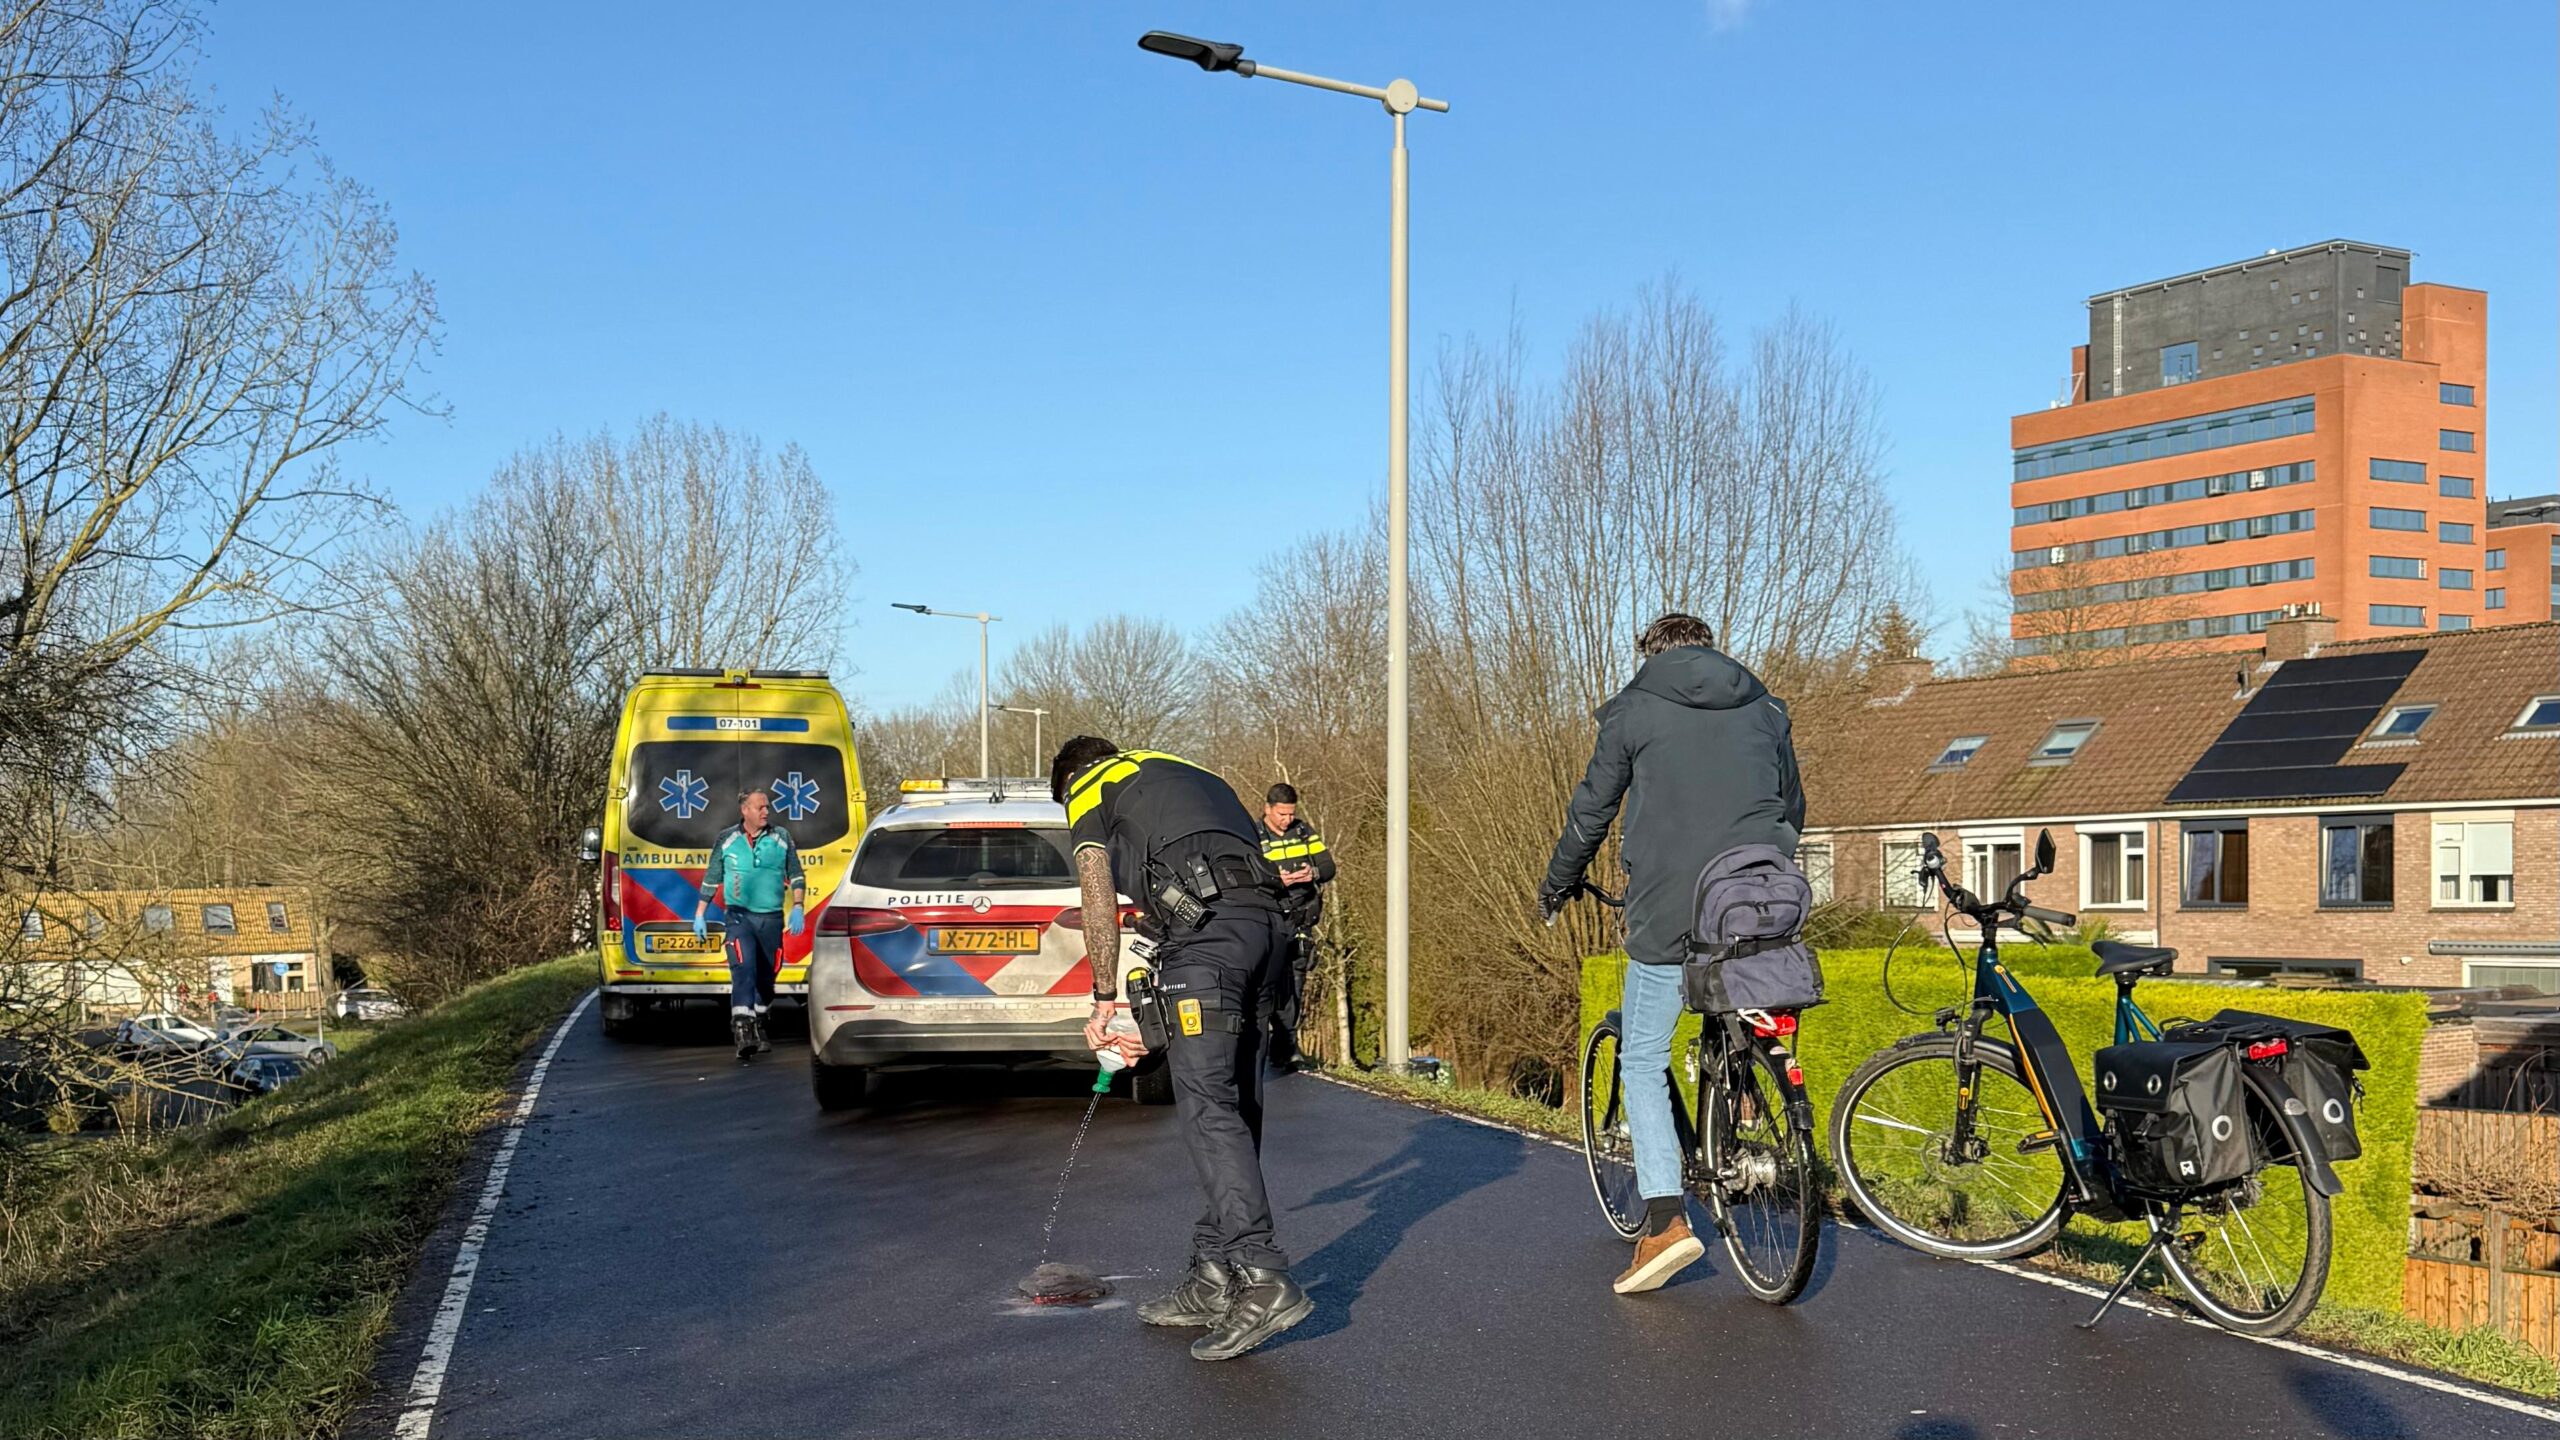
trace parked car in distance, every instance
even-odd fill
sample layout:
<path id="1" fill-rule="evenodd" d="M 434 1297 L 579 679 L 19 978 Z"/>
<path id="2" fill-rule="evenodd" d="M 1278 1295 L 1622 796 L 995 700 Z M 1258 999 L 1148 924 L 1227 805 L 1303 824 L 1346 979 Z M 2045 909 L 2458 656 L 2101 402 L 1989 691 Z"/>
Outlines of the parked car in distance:
<path id="1" fill-rule="evenodd" d="M 255 1012 L 225 1003 L 215 1011 L 211 1027 L 224 1037 L 228 1037 L 247 1027 L 261 1023 Z"/>
<path id="2" fill-rule="evenodd" d="M 356 987 L 341 992 L 332 1000 L 331 1015 L 340 1019 L 383 1020 L 400 1018 L 409 1014 L 406 1005 L 390 992 L 376 987 Z"/>
<path id="3" fill-rule="evenodd" d="M 117 1053 L 130 1056 L 153 1052 L 196 1053 L 216 1042 L 219 1037 L 201 1023 L 175 1013 L 155 1012 L 129 1018 L 118 1026 L 112 1044 Z"/>
<path id="4" fill-rule="evenodd" d="M 234 1086 L 259 1094 L 265 1094 L 300 1076 L 311 1063 L 305 1057 L 284 1053 L 252 1051 L 229 1067 L 225 1078 Z"/>
<path id="5" fill-rule="evenodd" d="M 331 1042 L 274 1024 L 259 1024 L 241 1027 L 217 1042 L 213 1048 L 226 1067 L 254 1054 L 282 1054 L 295 1056 L 315 1065 L 337 1058 L 338 1050 Z"/>

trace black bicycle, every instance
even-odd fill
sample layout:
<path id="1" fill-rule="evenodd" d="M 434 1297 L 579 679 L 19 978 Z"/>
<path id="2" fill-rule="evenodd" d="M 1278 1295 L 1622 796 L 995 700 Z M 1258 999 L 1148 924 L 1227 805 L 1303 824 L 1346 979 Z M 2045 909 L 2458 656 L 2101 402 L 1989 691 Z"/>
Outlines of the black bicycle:
<path id="1" fill-rule="evenodd" d="M 1742 1283 L 1755 1297 L 1777 1305 L 1799 1297 L 1814 1268 L 1820 1245 L 1822 1202 L 1814 1165 L 1812 1109 L 1787 1041 L 1797 1030 L 1795 1014 L 1708 1016 L 1685 1055 L 1684 1070 L 1694 1096 L 1694 1112 L 1685 1104 L 1677 1080 L 1666 1074 L 1686 1190 L 1706 1203 Z M 1645 1207 L 1637 1188 L 1619 1059 L 1624 1032 L 1620 1011 L 1606 1013 L 1585 1042 L 1581 1071 L 1583 1142 L 1593 1189 L 1607 1223 L 1621 1239 L 1633 1243 L 1641 1233 Z M 1624 900 L 1584 883 L 1579 891 L 1622 913 Z"/>
<path id="2" fill-rule="evenodd" d="M 2074 1210 L 2108 1222 L 2141 1221 L 2149 1239 L 2084 1326 L 2095 1326 L 2156 1255 L 2201 1312 L 2225 1328 L 2254 1335 L 2284 1334 L 2308 1313 L 2324 1286 L 2330 1259 L 2330 1198 L 2342 1190 L 2303 1108 L 2277 1072 L 2280 1047 L 2253 1047 L 2242 1070 L 2247 1116 L 2256 1146 L 2254 1167 L 2241 1179 L 2190 1194 L 2148 1195 L 2128 1188 L 2078 1078 L 2074 1060 L 2051 1021 L 1999 957 L 1998 932 L 2004 926 L 2035 938 L 2027 924 L 2070 927 L 2076 917 L 2027 903 L 2022 887 L 2053 869 L 2050 832 L 2040 835 L 2033 868 L 2013 880 L 1999 900 L 1984 901 L 1948 878 L 1935 835 L 1923 836 L 1919 880 L 1980 928 L 1968 1003 L 1936 1011 L 1934 1030 L 1905 1037 L 1868 1059 L 1842 1088 L 1831 1117 L 1831 1156 L 1855 1205 L 1889 1236 L 1933 1256 L 1978 1260 L 2011 1258 L 2050 1244 Z M 2160 1039 L 2161 1031 L 2131 998 L 2140 978 L 2169 974 L 2176 950 L 2098 941 L 2099 973 L 2116 981 L 2115 1042 Z M 1995 1014 L 2005 1019 L 2008 1038 L 1983 1033 Z"/>

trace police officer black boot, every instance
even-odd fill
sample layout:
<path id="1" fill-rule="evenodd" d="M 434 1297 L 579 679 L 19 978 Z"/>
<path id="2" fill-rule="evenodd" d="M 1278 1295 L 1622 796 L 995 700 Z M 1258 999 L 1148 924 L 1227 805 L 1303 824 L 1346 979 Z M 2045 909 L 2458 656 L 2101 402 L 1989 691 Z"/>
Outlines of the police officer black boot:
<path id="1" fill-rule="evenodd" d="M 1149 1326 L 1206 1328 L 1216 1325 L 1231 1307 L 1234 1275 L 1226 1266 L 1212 1259 L 1196 1258 L 1182 1283 L 1166 1294 L 1141 1304 L 1136 1311 L 1139 1319 Z"/>
<path id="2" fill-rule="evenodd" d="M 750 1031 L 756 1053 L 769 1053 L 773 1048 L 766 1029 L 765 1013 L 759 1012 L 750 1017 Z"/>
<path id="3" fill-rule="evenodd" d="M 731 1025 L 738 1061 L 742 1064 L 748 1063 L 757 1048 L 754 1019 L 751 1015 L 743 1013 L 732 1013 Z"/>
<path id="4" fill-rule="evenodd" d="M 1189 1350 L 1195 1360 L 1218 1361 L 1242 1355 L 1304 1320 L 1313 1310 L 1313 1301 L 1285 1270 L 1236 1266 L 1236 1287 L 1228 1310 L 1207 1335 L 1194 1342 Z"/>

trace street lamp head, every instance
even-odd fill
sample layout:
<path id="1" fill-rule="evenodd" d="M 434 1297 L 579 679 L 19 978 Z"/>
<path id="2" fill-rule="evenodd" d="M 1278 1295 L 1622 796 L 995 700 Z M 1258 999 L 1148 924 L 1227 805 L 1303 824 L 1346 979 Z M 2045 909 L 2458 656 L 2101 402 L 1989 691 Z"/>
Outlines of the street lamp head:
<path id="1" fill-rule="evenodd" d="M 929 614 L 929 607 L 921 604 L 907 604 L 895 602 L 891 602 L 893 608 L 920 614 Z"/>
<path id="2" fill-rule="evenodd" d="M 1231 71 L 1249 77 L 1255 73 L 1252 62 L 1244 60 L 1241 45 L 1207 41 L 1163 31 L 1150 31 L 1140 37 L 1138 44 L 1142 49 L 1173 58 L 1189 61 L 1210 72 Z"/>

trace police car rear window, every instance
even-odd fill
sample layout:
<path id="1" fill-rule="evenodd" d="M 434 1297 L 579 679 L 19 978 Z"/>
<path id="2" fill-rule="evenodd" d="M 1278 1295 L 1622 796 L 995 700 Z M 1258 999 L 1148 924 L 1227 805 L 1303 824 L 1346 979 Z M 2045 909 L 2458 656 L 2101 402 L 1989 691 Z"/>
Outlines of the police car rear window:
<path id="1" fill-rule="evenodd" d="M 854 883 L 878 887 L 943 887 L 985 889 L 1052 888 L 1075 885 L 1068 833 L 1063 827 L 941 828 L 917 827 L 875 831 L 865 841 L 853 864 Z"/>
<path id="2" fill-rule="evenodd" d="M 842 752 L 824 745 L 759 741 L 679 740 L 642 743 L 633 747 L 626 776 L 625 829 L 646 844 L 663 848 L 708 850 L 723 830 L 738 823 L 738 794 L 745 786 L 760 785 L 772 792 L 772 819 L 785 827 L 802 850 L 835 842 L 850 829 Z"/>

